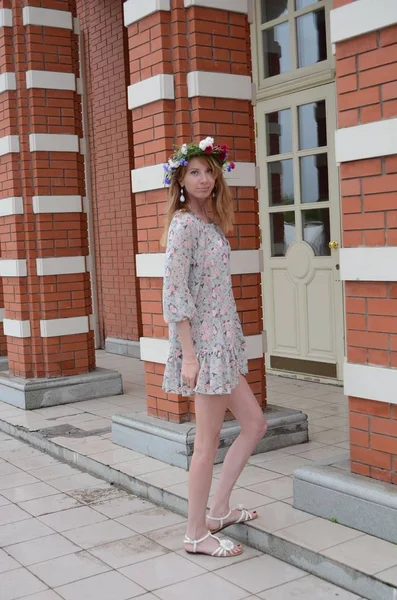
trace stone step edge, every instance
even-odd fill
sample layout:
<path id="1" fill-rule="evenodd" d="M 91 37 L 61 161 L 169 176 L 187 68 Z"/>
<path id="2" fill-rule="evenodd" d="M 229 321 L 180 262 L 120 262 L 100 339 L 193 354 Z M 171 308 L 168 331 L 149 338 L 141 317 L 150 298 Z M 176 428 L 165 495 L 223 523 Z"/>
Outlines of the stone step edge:
<path id="1" fill-rule="evenodd" d="M 298 544 L 286 540 L 274 533 L 270 533 L 258 528 L 253 524 L 227 528 L 230 536 L 247 545 L 338 586 L 369 600 L 397 600 L 397 589 L 390 584 L 379 579 L 374 575 L 370 575 L 336 561 Z M 103 464 L 76 451 L 60 445 L 25 427 L 10 424 L 0 418 L 0 431 L 27 443 L 31 446 L 48 454 L 57 459 L 92 475 L 99 477 L 140 497 L 185 517 L 187 516 L 187 500 L 165 489 L 159 488 L 136 477 L 121 472 L 111 466 Z"/>

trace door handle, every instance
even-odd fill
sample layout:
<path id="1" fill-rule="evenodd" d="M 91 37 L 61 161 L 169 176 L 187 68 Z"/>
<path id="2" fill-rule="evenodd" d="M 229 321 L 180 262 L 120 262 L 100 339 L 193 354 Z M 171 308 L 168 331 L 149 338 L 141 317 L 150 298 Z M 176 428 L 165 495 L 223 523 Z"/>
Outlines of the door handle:
<path id="1" fill-rule="evenodd" d="M 335 250 L 339 247 L 339 243 L 336 241 L 330 241 L 329 243 L 329 247 L 331 250 Z"/>

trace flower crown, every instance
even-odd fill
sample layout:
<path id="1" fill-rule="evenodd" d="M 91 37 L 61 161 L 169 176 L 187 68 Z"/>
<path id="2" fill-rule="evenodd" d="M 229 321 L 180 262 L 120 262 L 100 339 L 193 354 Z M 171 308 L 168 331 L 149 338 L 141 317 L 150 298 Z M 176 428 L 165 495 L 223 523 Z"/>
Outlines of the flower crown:
<path id="1" fill-rule="evenodd" d="M 188 165 L 189 160 L 194 157 L 211 156 L 215 158 L 224 170 L 231 172 L 235 167 L 235 163 L 228 161 L 229 148 L 225 145 L 214 145 L 214 138 L 208 137 L 198 143 L 194 143 L 184 144 L 169 158 L 168 163 L 164 164 L 164 181 L 165 185 L 170 185 L 173 176 L 179 167 Z"/>

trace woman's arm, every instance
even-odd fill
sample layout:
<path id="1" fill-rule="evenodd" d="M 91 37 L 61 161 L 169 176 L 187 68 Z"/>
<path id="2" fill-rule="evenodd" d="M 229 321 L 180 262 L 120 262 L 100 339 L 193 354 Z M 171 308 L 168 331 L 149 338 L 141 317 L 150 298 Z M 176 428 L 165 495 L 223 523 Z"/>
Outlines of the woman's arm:
<path id="1" fill-rule="evenodd" d="M 194 222 L 187 216 L 183 217 L 176 215 L 171 223 L 167 244 L 163 293 L 163 303 L 164 317 L 166 321 L 176 323 L 177 333 L 182 349 L 183 362 L 182 367 L 182 379 L 191 388 L 195 388 L 199 367 L 198 359 L 195 352 L 191 333 L 190 320 L 196 312 L 196 307 L 188 286 L 189 273 L 196 242 L 196 231 Z"/>
<path id="2" fill-rule="evenodd" d="M 182 348 L 182 354 L 183 358 L 182 367 L 182 380 L 186 383 L 189 388 L 194 389 L 196 385 L 199 372 L 199 362 L 194 349 L 191 332 L 191 328 L 189 320 L 184 320 L 177 323 L 177 329 L 178 335 Z"/>

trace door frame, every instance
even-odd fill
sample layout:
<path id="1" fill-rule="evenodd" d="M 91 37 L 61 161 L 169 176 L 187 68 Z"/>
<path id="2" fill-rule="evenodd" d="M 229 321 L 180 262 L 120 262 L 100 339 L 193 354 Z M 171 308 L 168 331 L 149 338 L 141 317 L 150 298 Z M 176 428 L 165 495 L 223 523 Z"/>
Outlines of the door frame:
<path id="1" fill-rule="evenodd" d="M 335 160 L 334 135 L 336 127 L 336 90 L 334 82 L 268 100 L 258 102 L 255 109 L 255 116 L 258 134 L 257 139 L 257 162 L 260 166 L 261 186 L 259 190 L 259 208 L 260 226 L 263 233 L 261 247 L 263 253 L 262 294 L 264 301 L 264 317 L 265 329 L 268 322 L 266 315 L 274 315 L 274 301 L 271 284 L 271 268 L 268 262 L 279 260 L 271 257 L 269 213 L 274 212 L 268 205 L 268 177 L 266 165 L 266 133 L 265 114 L 291 106 L 297 106 L 325 99 L 326 103 L 328 161 L 328 172 L 330 187 L 330 218 L 331 238 L 341 244 L 341 224 L 339 182 L 338 171 Z M 333 328 L 337 370 L 337 379 L 330 379 L 314 375 L 300 374 L 293 372 L 294 376 L 312 380 L 339 383 L 343 380 L 343 367 L 345 351 L 344 338 L 344 308 L 343 285 L 340 280 L 338 267 L 339 263 L 339 249 L 332 252 L 330 258 L 333 264 L 333 299 L 335 320 Z M 270 357 L 272 350 L 275 346 L 275 333 L 271 325 L 267 327 L 268 350 L 266 357 L 266 367 L 268 372 L 283 373 L 288 372 L 275 370 L 270 367 Z M 302 211 L 298 211 L 299 217 L 296 223 L 296 231 L 301 230 L 300 216 Z M 300 151 L 299 155 L 313 155 L 313 150 Z M 293 136 L 297 136 L 297 122 L 293 121 Z M 293 185 L 297 185 L 296 177 Z"/>

